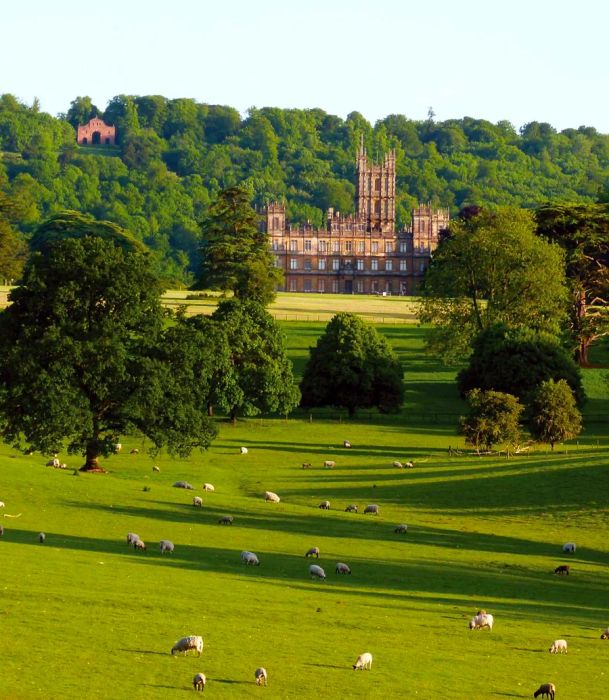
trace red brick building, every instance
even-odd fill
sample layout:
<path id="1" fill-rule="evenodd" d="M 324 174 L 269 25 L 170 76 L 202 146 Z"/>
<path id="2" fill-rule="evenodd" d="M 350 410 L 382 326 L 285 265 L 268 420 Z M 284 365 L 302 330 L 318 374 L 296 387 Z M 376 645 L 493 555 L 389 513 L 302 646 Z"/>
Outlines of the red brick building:
<path id="1" fill-rule="evenodd" d="M 396 232 L 395 211 L 395 152 L 387 153 L 382 164 L 370 164 L 362 142 L 357 158 L 356 215 L 344 216 L 332 209 L 328 209 L 325 229 L 306 225 L 294 226 L 286 222 L 284 204 L 272 203 L 265 208 L 263 225 L 268 235 L 277 266 L 284 270 L 285 282 L 280 291 L 359 294 L 388 294 L 409 295 L 415 293 L 433 252 L 437 246 L 440 231 L 449 225 L 449 213 L 447 209 L 434 209 L 429 205 L 419 205 L 412 213 L 412 222 L 408 229 Z"/>
<path id="2" fill-rule="evenodd" d="M 98 118 L 93 118 L 85 125 L 79 125 L 77 131 L 77 143 L 81 145 L 101 144 L 108 145 L 114 145 L 116 140 L 116 127 L 112 125 L 108 125 Z"/>

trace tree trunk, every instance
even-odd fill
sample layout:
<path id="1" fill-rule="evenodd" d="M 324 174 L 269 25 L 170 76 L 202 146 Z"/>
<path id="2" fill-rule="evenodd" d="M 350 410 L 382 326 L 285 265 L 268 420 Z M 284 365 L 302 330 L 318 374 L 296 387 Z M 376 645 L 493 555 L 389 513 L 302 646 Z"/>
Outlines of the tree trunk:
<path id="1" fill-rule="evenodd" d="M 577 354 L 577 360 L 580 367 L 587 367 L 589 364 L 588 355 L 588 351 L 591 344 L 588 338 L 581 338 L 579 344 Z"/>
<path id="2" fill-rule="evenodd" d="M 87 443 L 85 459 L 85 464 L 81 467 L 80 471 L 93 472 L 100 472 L 105 473 L 106 470 L 102 468 L 99 462 L 99 458 L 101 453 L 100 445 L 98 439 L 93 438 Z"/>
<path id="3" fill-rule="evenodd" d="M 552 440 L 550 443 L 551 449 L 551 451 L 554 451 L 554 444 L 555 444 Z"/>

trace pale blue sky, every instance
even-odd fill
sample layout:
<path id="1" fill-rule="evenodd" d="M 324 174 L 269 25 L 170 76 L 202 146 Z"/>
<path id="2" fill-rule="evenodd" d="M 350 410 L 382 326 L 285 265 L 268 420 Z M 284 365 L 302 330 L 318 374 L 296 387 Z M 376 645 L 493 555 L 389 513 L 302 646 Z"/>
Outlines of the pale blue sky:
<path id="1" fill-rule="evenodd" d="M 13 94 L 28 105 L 38 96 L 43 110 L 55 114 L 66 111 L 75 97 L 89 95 L 101 110 L 115 94 L 160 94 L 169 98 L 190 97 L 209 104 L 227 104 L 244 112 L 251 106 L 319 108 L 343 118 L 351 111 L 360 111 L 371 122 L 397 112 L 413 119 L 425 119 L 430 105 L 439 121 L 467 116 L 495 121 L 506 119 L 517 128 L 530 121 L 546 121 L 558 129 L 587 125 L 609 134 L 609 10 L 605 0 L 507 0 L 499 3 L 492 0 L 251 0 L 120 0 L 5 0 L 1 3 L 0 92 Z"/>

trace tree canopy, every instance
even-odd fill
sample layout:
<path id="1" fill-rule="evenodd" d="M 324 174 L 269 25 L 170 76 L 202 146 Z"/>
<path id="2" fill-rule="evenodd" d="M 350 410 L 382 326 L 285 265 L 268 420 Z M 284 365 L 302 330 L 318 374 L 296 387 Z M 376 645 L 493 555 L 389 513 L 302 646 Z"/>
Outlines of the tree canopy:
<path id="1" fill-rule="evenodd" d="M 426 274 L 419 317 L 422 322 L 434 324 L 428 335 L 428 347 L 450 359 L 468 356 L 474 337 L 494 324 L 503 324 L 509 328 L 526 328 L 558 334 L 566 315 L 567 290 L 564 267 L 564 253 L 560 247 L 536 235 L 533 215 L 529 212 L 512 208 L 499 208 L 495 210 L 481 210 L 468 217 L 451 221 L 449 235 L 441 241 Z"/>
<path id="2" fill-rule="evenodd" d="M 303 407 L 333 406 L 346 408 L 351 417 L 358 408 L 376 407 L 383 412 L 397 411 L 404 400 L 404 386 L 403 373 L 400 362 L 387 341 L 370 325 L 354 314 L 343 312 L 333 317 L 313 348 L 308 349 L 310 356 L 301 381 L 302 403 Z"/>
<path id="3" fill-rule="evenodd" d="M 582 416 L 576 405 L 576 400 L 572 390 L 566 381 L 562 379 L 556 382 L 552 378 L 541 383 L 534 392 L 529 408 L 529 428 L 532 435 L 535 439 L 550 444 L 552 451 L 555 444 L 575 437 L 582 431 Z"/>
<path id="4" fill-rule="evenodd" d="M 468 415 L 460 417 L 459 432 L 465 436 L 466 443 L 474 446 L 478 452 L 481 447 L 489 452 L 495 444 L 504 443 L 514 443 L 518 441 L 520 433 L 519 419 L 523 409 L 517 398 L 507 393 L 474 389 L 467 396 L 469 411 Z"/>

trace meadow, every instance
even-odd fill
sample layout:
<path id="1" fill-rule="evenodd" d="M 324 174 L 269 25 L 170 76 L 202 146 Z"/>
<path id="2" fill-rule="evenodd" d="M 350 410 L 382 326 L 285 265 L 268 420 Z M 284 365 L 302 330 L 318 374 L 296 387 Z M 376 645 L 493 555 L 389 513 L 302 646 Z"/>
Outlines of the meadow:
<path id="1" fill-rule="evenodd" d="M 107 475 L 80 474 L 44 467 L 46 458 L 0 446 L 0 497 L 5 530 L 0 546 L 1 585 L 0 698 L 178 698 L 192 692 L 192 676 L 202 670 L 209 680 L 204 694 L 214 697 L 335 698 L 525 698 L 543 682 L 555 682 L 558 698 L 597 698 L 605 691 L 609 643 L 598 639 L 609 622 L 609 546 L 607 539 L 609 460 L 607 369 L 586 370 L 587 430 L 577 441 L 551 452 L 543 446 L 510 458 L 472 456 L 455 433 L 456 416 L 464 409 L 453 384 L 455 371 L 422 353 L 422 330 L 411 324 L 380 325 L 403 361 L 408 389 L 404 411 L 393 417 L 364 411 L 352 421 L 336 410 L 298 412 L 286 420 L 262 418 L 220 424 L 220 435 L 208 452 L 183 460 L 149 456 L 146 443 L 136 436 L 125 436 L 122 452 L 106 461 Z M 324 323 L 283 323 L 297 374 Z M 187 634 L 202 634 L 205 644 L 201 658 L 169 655 L 174 641 Z M 305 551 L 318 545 L 327 581 L 310 581 Z M 468 631 L 468 620 L 482 607 L 495 615 L 494 631 Z M 364 650 L 374 655 L 372 671 L 354 672 L 351 666 Z M 145 553 L 127 548 L 126 532 L 136 531 L 149 546 Z M 548 648 L 557 637 L 569 641 L 568 655 L 549 655 Z M 254 684 L 254 668 L 263 665 L 269 673 L 269 686 L 261 689 Z M 246 549 L 258 553 L 261 567 L 244 567 L 239 553 Z M 174 541 L 174 555 L 160 555 L 159 539 Z M 337 560 L 351 565 L 351 577 L 333 573 Z M 261 494 L 268 489 L 282 496 L 279 504 L 265 503 Z M 415 469 L 401 470 L 391 466 L 394 459 L 415 461 Z M 368 502 L 380 504 L 379 517 L 361 514 Z M 561 545 L 569 540 L 578 543 L 575 555 L 562 554 Z M 570 563 L 571 576 L 553 576 L 555 566 Z M 193 483 L 195 492 L 171 487 L 179 479 Z M 224 513 L 235 517 L 232 527 L 217 524 Z M 72 467 L 79 467 L 81 458 L 60 455 Z M 203 509 L 192 507 L 193 494 L 203 496 Z M 202 493 L 203 481 L 215 484 L 215 493 Z M 408 523 L 406 535 L 393 533 L 399 523 Z M 316 507 L 325 498 L 332 502 L 329 512 Z M 337 461 L 334 470 L 321 468 L 325 459 Z M 359 504 L 360 513 L 344 512 L 349 503 Z M 39 530 L 48 535 L 43 545 L 36 540 Z"/>

